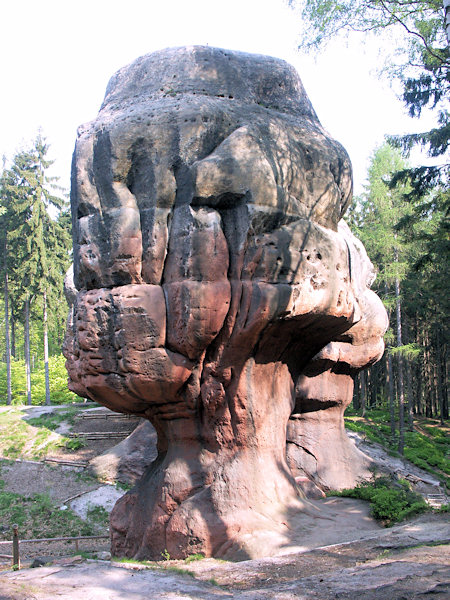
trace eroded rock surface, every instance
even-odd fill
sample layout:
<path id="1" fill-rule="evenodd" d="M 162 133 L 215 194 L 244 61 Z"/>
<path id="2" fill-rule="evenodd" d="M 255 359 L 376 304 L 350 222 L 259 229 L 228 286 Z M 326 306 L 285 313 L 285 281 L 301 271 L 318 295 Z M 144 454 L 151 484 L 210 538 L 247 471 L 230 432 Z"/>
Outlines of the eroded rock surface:
<path id="1" fill-rule="evenodd" d="M 72 170 L 72 197 L 76 297 L 65 346 L 71 389 L 117 411 L 137 414 L 151 421 L 158 434 L 158 456 L 135 487 L 118 502 L 111 516 L 113 554 L 157 559 L 165 549 L 174 558 L 198 552 L 216 556 L 248 556 L 248 537 L 258 529 L 260 539 L 285 529 L 290 512 L 302 509 L 294 476 L 307 477 L 323 487 L 340 487 L 337 474 L 344 471 L 346 485 L 363 461 L 344 439 L 342 413 L 351 398 L 354 373 L 380 357 L 387 314 L 370 288 L 372 269 L 363 248 L 340 221 L 351 198 L 351 167 L 346 151 L 323 130 L 294 69 L 278 59 L 205 47 L 189 47 L 161 51 L 140 58 L 111 78 L 98 118 L 79 129 Z"/>

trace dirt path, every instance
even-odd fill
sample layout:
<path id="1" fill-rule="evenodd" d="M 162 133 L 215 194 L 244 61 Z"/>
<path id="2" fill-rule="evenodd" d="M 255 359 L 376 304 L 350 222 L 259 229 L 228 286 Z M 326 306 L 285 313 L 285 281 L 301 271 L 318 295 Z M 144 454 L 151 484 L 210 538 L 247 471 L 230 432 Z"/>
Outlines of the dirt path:
<path id="1" fill-rule="evenodd" d="M 208 559 L 193 562 L 171 561 L 156 563 L 150 568 L 135 564 L 121 565 L 98 561 L 83 561 L 75 559 L 47 567 L 0 574 L 0 600 L 100 600 L 214 600 L 218 599 L 241 600 L 348 600 L 356 598 L 360 600 L 445 600 L 450 592 L 450 555 L 448 543 L 450 538 L 450 524 L 444 515 L 428 515 L 361 540 L 272 558 L 232 563 Z"/>

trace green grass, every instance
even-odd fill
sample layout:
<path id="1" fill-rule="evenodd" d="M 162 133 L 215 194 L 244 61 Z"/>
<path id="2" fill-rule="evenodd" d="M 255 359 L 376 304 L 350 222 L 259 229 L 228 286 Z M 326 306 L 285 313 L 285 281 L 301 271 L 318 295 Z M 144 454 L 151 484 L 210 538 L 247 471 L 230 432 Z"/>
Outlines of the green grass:
<path id="1" fill-rule="evenodd" d="M 434 427 L 427 425 L 420 425 L 427 435 L 418 431 L 410 432 L 405 430 L 405 440 L 404 457 L 417 466 L 432 474 L 450 489 L 450 465 L 448 459 L 450 451 L 450 438 L 445 428 Z M 362 419 L 351 411 L 347 411 L 344 418 L 346 428 L 364 435 L 369 440 L 383 445 L 391 455 L 399 456 L 397 449 L 398 445 L 398 437 L 392 438 L 391 436 L 388 411 L 376 410 L 366 411 L 366 418 Z"/>
<path id="2" fill-rule="evenodd" d="M 7 458 L 14 459 L 20 456 L 25 445 L 29 438 L 28 434 L 29 430 L 29 426 L 21 419 L 22 415 L 21 411 L 14 409 L 10 409 L 10 410 L 0 413 L 0 430 L 1 434 L 0 443 L 0 453 Z"/>
<path id="3" fill-rule="evenodd" d="M 429 510 L 429 507 L 422 496 L 412 491 L 408 482 L 400 479 L 396 480 L 384 476 L 382 477 L 374 477 L 372 481 L 361 483 L 352 489 L 345 489 L 340 492 L 334 492 L 331 494 L 340 496 L 361 499 L 370 502 L 371 508 L 371 515 L 385 525 L 388 526 L 412 516 Z"/>
<path id="4" fill-rule="evenodd" d="M 0 412 L 0 457 L 12 459 L 22 458 L 39 460 L 60 447 L 75 451 L 85 446 L 84 440 L 70 438 L 54 433 L 62 423 L 73 424 L 82 407 L 65 406 L 54 411 L 43 414 L 38 417 L 27 418 L 27 412 L 11 406 L 8 410 Z"/>
<path id="5" fill-rule="evenodd" d="M 186 568 L 171 564 L 166 564 L 170 558 L 163 558 L 162 562 L 160 561 L 139 560 L 130 558 L 124 558 L 112 557 L 111 561 L 119 563 L 140 565 L 152 569 L 159 571 L 164 571 L 173 573 L 184 576 L 188 576 L 196 579 L 196 573 Z M 203 554 L 195 554 L 185 559 L 187 563 L 205 558 Z M 213 577 L 207 581 L 212 585 L 219 586 L 218 582 Z M 165 555 L 163 551 L 162 555 Z"/>
<path id="6" fill-rule="evenodd" d="M 114 562 L 128 564 L 135 564 L 145 566 L 151 568 L 156 568 L 157 563 L 155 561 L 145 560 L 140 560 L 131 558 L 123 557 L 115 557 L 113 556 L 111 560 Z"/>
<path id="7" fill-rule="evenodd" d="M 162 570 L 167 571 L 181 575 L 188 576 L 195 578 L 195 574 L 194 572 L 184 568 L 170 565 L 171 566 L 163 566 L 159 565 L 159 568 L 164 569 Z"/>
<path id="8" fill-rule="evenodd" d="M 61 423 L 65 422 L 72 425 L 75 421 L 77 415 L 80 411 L 79 407 L 71 407 L 69 406 L 66 408 L 51 412 L 45 413 L 38 417 L 28 418 L 25 420 L 30 426 L 45 428 L 54 432 L 59 427 Z"/>
<path id="9" fill-rule="evenodd" d="M 188 563 L 204 559 L 205 557 L 204 555 L 200 553 L 198 553 L 190 555 L 183 561 L 188 564 Z"/>
<path id="10" fill-rule="evenodd" d="M 14 492 L 4 491 L 4 481 L 0 487 L 0 523 L 7 525 L 17 524 L 19 528 L 19 536 L 23 539 L 28 539 L 52 537 L 61 537 L 98 534 L 99 528 L 99 522 L 96 514 L 91 520 L 88 513 L 88 521 L 84 521 L 70 509 L 61 510 L 59 506 L 52 500 L 48 494 L 35 494 L 28 497 Z M 1 539 L 11 539 L 11 530 L 0 533 Z"/>
<path id="11" fill-rule="evenodd" d="M 133 485 L 133 484 L 117 481 L 115 484 L 116 489 L 126 492 L 132 489 Z"/>
<path id="12" fill-rule="evenodd" d="M 109 527 L 109 513 L 103 506 L 97 505 L 88 509 L 87 514 L 88 521 L 93 524 L 97 525 L 102 528 Z"/>

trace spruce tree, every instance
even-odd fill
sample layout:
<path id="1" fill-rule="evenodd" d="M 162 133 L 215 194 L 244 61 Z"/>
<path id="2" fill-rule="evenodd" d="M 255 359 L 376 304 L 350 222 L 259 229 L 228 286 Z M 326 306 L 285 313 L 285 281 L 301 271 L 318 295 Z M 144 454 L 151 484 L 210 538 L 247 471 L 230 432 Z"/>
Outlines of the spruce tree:
<path id="1" fill-rule="evenodd" d="M 356 232 L 365 245 L 369 255 L 377 267 L 378 273 L 376 285 L 391 318 L 395 315 L 395 337 L 391 332 L 387 339 L 389 352 L 395 354 L 397 361 L 397 378 L 399 421 L 399 451 L 403 454 L 404 440 L 404 416 L 405 396 L 402 324 L 402 306 L 401 285 L 408 268 L 408 247 L 399 235 L 395 226 L 410 209 L 403 201 L 405 187 L 400 185 L 395 189 L 391 189 L 389 184 L 392 174 L 405 166 L 404 161 L 398 150 L 386 143 L 373 154 L 369 171 L 367 191 L 360 200 L 357 209 L 359 216 L 359 225 Z M 388 363 L 389 390 L 391 413 L 391 422 L 393 413 L 393 373 L 390 357 Z M 390 343 L 395 338 L 396 344 Z"/>
<path id="2" fill-rule="evenodd" d="M 50 403 L 50 387 L 48 365 L 49 350 L 48 335 L 49 312 L 52 320 L 56 312 L 55 319 L 61 322 L 61 312 L 66 312 L 66 307 L 60 307 L 64 301 L 62 296 L 63 278 L 69 264 L 70 230 L 67 226 L 67 217 L 61 218 L 61 213 L 67 212 L 68 201 L 54 193 L 57 188 L 55 179 L 48 177 L 47 172 L 52 163 L 47 157 L 48 145 L 39 134 L 29 150 L 20 152 L 14 157 L 11 167 L 2 179 L 4 192 L 6 211 L 0 222 L 4 225 L 1 239 L 3 246 L 7 243 L 6 261 L 9 277 L 13 291 L 15 311 L 23 314 L 24 326 L 24 349 L 26 369 L 27 393 L 27 402 L 31 405 L 31 375 L 30 336 L 31 320 L 35 318 L 36 309 L 41 310 L 43 329 L 43 349 L 46 379 L 46 403 Z M 53 311 L 53 305 L 58 308 Z"/>
<path id="3" fill-rule="evenodd" d="M 26 180 L 24 176 L 26 166 L 29 160 L 29 155 L 25 152 L 20 152 L 15 155 L 11 168 L 3 170 L 0 182 L 0 243 L 3 257 L 0 267 L 3 283 L 5 320 L 5 349 L 7 372 L 7 404 L 11 404 L 12 400 L 11 389 L 11 345 L 10 340 L 11 293 L 17 282 L 17 266 L 20 261 L 22 239 L 18 232 L 25 220 L 29 217 L 28 202 L 28 195 L 29 191 L 26 185 Z"/>
<path id="4" fill-rule="evenodd" d="M 46 172 L 53 162 L 47 158 L 48 146 L 42 136 L 38 135 L 29 154 L 29 162 L 25 171 L 26 183 L 29 193 L 29 216 L 21 228 L 21 232 L 25 241 L 24 255 L 18 270 L 19 276 L 24 283 L 25 295 L 24 301 L 26 314 L 27 360 L 29 365 L 29 327 L 30 303 L 31 297 L 42 309 L 46 394 L 45 404 L 50 404 L 50 392 L 48 362 L 48 311 L 55 299 L 61 296 L 64 273 L 68 267 L 70 240 L 68 231 L 56 217 L 67 205 L 67 201 L 54 193 L 57 188 L 55 179 L 48 176 Z"/>

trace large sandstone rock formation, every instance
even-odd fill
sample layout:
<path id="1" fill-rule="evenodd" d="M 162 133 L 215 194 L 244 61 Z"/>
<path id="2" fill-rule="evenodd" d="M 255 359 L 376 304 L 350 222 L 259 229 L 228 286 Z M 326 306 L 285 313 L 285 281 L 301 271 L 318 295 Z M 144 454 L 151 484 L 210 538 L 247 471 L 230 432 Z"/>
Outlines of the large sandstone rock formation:
<path id="1" fill-rule="evenodd" d="M 113 76 L 97 119 L 79 129 L 73 163 L 72 196 L 76 298 L 65 346 L 71 389 L 116 411 L 137 414 L 151 421 L 158 433 L 158 456 L 135 487 L 118 502 L 111 516 L 113 554 L 158 559 L 164 549 L 177 558 L 196 552 L 218 556 L 245 555 L 249 535 L 286 528 L 290 513 L 302 508 L 294 476 L 307 476 L 323 487 L 340 487 L 339 471 L 346 485 L 363 462 L 344 434 L 342 413 L 351 398 L 354 373 L 381 357 L 386 315 L 377 297 L 369 289 L 373 272 L 363 248 L 340 221 L 351 199 L 351 167 L 346 151 L 323 130 L 294 69 L 278 59 L 205 47 L 189 47 L 161 51 L 140 58 Z"/>

